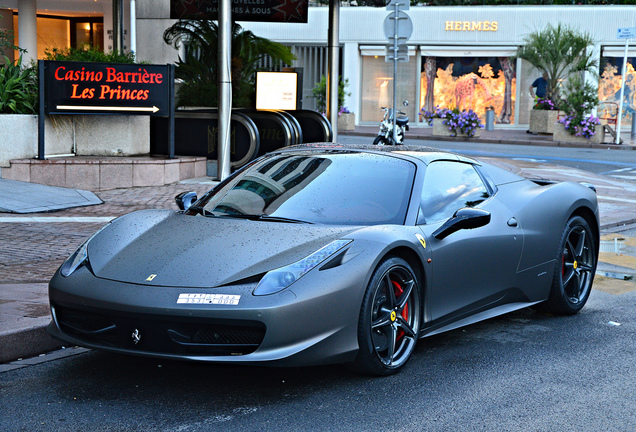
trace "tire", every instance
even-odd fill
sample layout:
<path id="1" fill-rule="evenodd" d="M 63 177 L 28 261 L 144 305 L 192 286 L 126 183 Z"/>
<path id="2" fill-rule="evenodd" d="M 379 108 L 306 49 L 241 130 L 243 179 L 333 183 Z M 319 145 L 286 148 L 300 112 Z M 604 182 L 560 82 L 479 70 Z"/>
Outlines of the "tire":
<path id="1" fill-rule="evenodd" d="M 421 313 L 419 284 L 414 272 L 406 261 L 397 257 L 389 257 L 381 262 L 374 272 L 364 295 L 359 318 L 358 333 L 359 350 L 353 365 L 356 370 L 366 374 L 381 376 L 391 375 L 401 370 L 409 359 L 416 345 Z"/>
<path id="2" fill-rule="evenodd" d="M 373 145 L 386 145 L 386 142 L 384 137 L 377 135 L 379 136 L 376 136 L 373 142 Z"/>
<path id="3" fill-rule="evenodd" d="M 587 301 L 590 294 L 597 263 L 597 251 L 593 234 L 588 222 L 580 216 L 571 217 L 567 222 L 560 240 L 551 290 L 548 299 L 538 308 L 549 313 L 564 315 L 572 315 L 580 311 Z"/>

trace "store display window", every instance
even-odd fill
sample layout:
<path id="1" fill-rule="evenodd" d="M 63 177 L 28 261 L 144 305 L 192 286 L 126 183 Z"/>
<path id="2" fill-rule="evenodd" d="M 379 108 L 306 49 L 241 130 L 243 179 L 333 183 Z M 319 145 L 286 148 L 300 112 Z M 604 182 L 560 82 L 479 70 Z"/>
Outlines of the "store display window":
<path id="1" fill-rule="evenodd" d="M 620 99 L 620 94 L 622 82 L 622 77 L 623 57 L 601 57 L 599 72 L 600 74 L 598 96 L 599 100 L 598 115 L 602 118 L 617 118 L 618 112 L 618 103 Z M 627 124 L 631 121 L 636 109 L 636 72 L 634 68 L 636 57 L 628 57 L 627 61 L 626 70 L 625 85 L 623 97 L 623 108 L 622 123 Z"/>
<path id="2" fill-rule="evenodd" d="M 516 74 L 514 61 L 507 57 L 444 57 L 422 56 L 420 83 L 420 108 L 430 111 L 437 107 L 446 108 L 473 109 L 484 121 L 486 109 L 492 107 L 495 112 L 495 122 L 502 124 L 513 124 L 516 93 Z"/>

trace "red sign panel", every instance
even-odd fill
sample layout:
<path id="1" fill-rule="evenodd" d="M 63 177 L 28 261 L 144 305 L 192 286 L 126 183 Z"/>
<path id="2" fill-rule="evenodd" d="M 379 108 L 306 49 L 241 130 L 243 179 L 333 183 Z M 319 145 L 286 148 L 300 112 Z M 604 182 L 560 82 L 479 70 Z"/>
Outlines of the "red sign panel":
<path id="1" fill-rule="evenodd" d="M 170 65 L 121 64 L 80 62 L 44 61 L 45 89 L 45 114 L 113 114 L 169 116 L 170 80 Z"/>
<path id="2" fill-rule="evenodd" d="M 232 8 L 232 21 L 239 21 L 275 22 L 298 23 L 307 23 L 308 18 L 308 0 L 231 0 Z M 171 19 L 203 19 L 218 20 L 218 0 L 171 0 Z"/>

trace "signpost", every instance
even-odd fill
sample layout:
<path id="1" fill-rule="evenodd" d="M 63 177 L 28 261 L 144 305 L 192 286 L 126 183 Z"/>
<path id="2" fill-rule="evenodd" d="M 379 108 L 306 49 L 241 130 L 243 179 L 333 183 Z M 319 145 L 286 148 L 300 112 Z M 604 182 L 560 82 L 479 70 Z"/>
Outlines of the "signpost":
<path id="1" fill-rule="evenodd" d="M 405 42 L 412 36 L 413 26 L 411 19 L 404 11 L 409 10 L 410 6 L 409 0 L 392 0 L 385 8 L 391 12 L 386 18 L 384 22 L 384 33 L 390 43 L 387 47 L 387 52 L 385 58 L 385 62 L 393 61 L 394 65 L 393 78 L 393 142 L 397 142 L 397 128 L 396 124 L 397 114 L 396 104 L 397 92 L 397 62 L 408 62 L 408 47 Z"/>
<path id="2" fill-rule="evenodd" d="M 97 114 L 108 115 L 143 115 L 169 117 L 174 125 L 174 65 L 116 64 L 108 63 L 50 61 L 40 61 L 38 62 L 40 82 L 40 112 L 38 154 L 38 159 L 44 159 L 44 115 L 58 114 L 93 115 Z M 174 158 L 174 130 L 172 126 L 171 132 L 170 158 Z"/>
<path id="3" fill-rule="evenodd" d="M 617 39 L 625 39 L 625 45 L 623 63 L 621 75 L 621 81 L 622 81 L 620 94 L 619 105 L 618 120 L 617 125 L 616 140 L 616 144 L 620 144 L 620 140 L 622 117 L 622 112 L 624 92 L 626 69 L 628 50 L 629 39 L 636 38 L 636 27 L 629 28 L 619 28 L 617 32 Z"/>

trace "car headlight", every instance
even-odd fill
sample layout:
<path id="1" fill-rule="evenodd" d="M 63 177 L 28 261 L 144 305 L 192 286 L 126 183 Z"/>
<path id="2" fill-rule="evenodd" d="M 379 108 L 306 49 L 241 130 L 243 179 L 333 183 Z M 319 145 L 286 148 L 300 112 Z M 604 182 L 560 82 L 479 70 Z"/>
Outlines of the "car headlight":
<path id="1" fill-rule="evenodd" d="M 253 292 L 254 295 L 267 295 L 276 293 L 288 287 L 304 275 L 351 242 L 353 240 L 336 240 L 301 260 L 287 266 L 270 271 L 262 278 Z"/>
<path id="2" fill-rule="evenodd" d="M 109 222 L 96 232 L 90 237 L 71 254 L 62 265 L 60 269 L 60 274 L 65 277 L 69 276 L 79 268 L 80 266 L 85 264 L 88 260 L 87 247 L 91 240 L 111 223 Z"/>

